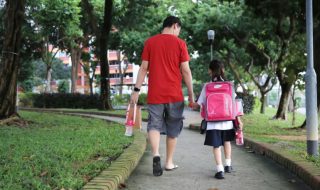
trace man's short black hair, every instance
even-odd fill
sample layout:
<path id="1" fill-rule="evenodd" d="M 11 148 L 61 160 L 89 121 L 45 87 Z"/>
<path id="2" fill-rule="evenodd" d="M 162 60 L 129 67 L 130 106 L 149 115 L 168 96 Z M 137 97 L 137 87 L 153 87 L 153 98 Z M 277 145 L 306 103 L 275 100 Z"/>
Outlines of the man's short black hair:
<path id="1" fill-rule="evenodd" d="M 174 16 L 168 16 L 163 22 L 163 27 L 162 27 L 163 29 L 167 27 L 171 27 L 173 25 L 177 23 L 181 28 L 181 22 L 179 18 Z"/>

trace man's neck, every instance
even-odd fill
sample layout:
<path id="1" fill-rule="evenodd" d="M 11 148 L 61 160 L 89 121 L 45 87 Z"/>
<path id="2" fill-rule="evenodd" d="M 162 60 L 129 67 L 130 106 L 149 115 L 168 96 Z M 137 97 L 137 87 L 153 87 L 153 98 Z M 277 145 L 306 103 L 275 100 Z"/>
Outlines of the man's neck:
<path id="1" fill-rule="evenodd" d="M 162 32 L 162 34 L 167 34 L 174 35 L 173 29 L 171 28 L 164 28 Z"/>

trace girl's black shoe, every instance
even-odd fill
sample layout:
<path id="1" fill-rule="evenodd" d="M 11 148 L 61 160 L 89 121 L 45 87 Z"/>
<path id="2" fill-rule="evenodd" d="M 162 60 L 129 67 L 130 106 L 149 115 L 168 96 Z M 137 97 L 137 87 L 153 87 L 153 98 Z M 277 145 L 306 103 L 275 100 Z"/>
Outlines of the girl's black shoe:
<path id="1" fill-rule="evenodd" d="M 217 179 L 224 179 L 224 172 L 222 171 L 218 172 L 217 172 L 214 177 Z"/>
<path id="2" fill-rule="evenodd" d="M 225 165 L 224 170 L 226 173 L 231 173 L 233 169 L 232 166 L 226 166 Z"/>

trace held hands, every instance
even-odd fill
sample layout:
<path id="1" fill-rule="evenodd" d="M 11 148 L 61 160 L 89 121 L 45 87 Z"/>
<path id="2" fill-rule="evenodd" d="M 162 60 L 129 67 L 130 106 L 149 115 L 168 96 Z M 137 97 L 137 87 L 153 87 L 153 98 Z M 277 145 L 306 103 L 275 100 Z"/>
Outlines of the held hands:
<path id="1" fill-rule="evenodd" d="M 193 97 L 193 93 L 189 93 L 189 97 L 188 100 L 189 102 L 188 107 L 192 108 L 194 110 L 199 108 L 201 106 L 195 102 Z"/>
<path id="2" fill-rule="evenodd" d="M 200 108 L 200 105 L 198 103 L 194 102 L 190 102 L 189 104 L 190 105 L 188 106 L 194 110 L 196 110 Z"/>

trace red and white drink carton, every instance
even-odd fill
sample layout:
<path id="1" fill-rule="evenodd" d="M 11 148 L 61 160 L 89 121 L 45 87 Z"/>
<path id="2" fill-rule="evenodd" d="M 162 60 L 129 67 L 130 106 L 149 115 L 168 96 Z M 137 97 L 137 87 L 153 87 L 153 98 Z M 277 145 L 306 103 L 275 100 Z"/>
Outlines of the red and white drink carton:
<path id="1" fill-rule="evenodd" d="M 132 136 L 133 134 L 133 128 L 135 123 L 136 113 L 136 104 L 134 105 L 133 114 L 128 113 L 130 112 L 130 105 L 129 103 L 126 114 L 125 128 L 126 126 L 125 136 Z"/>
<path id="2" fill-rule="evenodd" d="M 236 145 L 243 145 L 244 144 L 243 131 L 241 129 L 237 129 L 236 132 L 235 136 L 236 140 Z"/>

